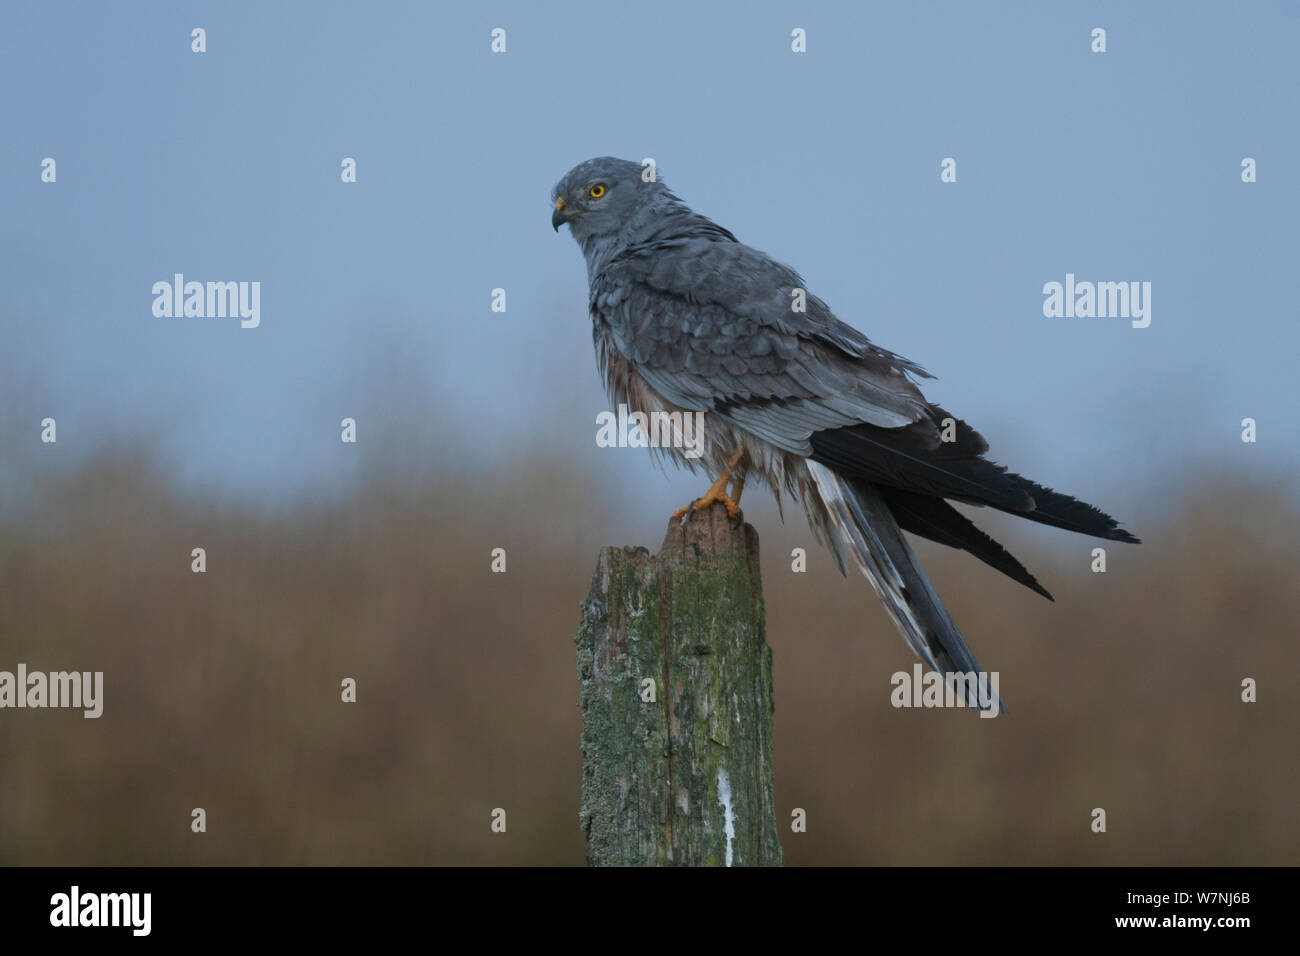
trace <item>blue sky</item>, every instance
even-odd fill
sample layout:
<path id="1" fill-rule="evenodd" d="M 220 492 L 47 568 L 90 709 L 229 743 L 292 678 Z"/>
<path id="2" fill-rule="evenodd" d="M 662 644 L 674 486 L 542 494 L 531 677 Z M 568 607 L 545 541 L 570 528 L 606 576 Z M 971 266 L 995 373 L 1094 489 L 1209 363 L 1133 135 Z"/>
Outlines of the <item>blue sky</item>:
<path id="1" fill-rule="evenodd" d="M 1043 482 L 1138 509 L 1192 462 L 1292 472 L 1300 461 L 1300 404 L 1294 396 L 1298 123 L 1297 6 L 1284 4 L 700 4 L 517 3 L 494 4 L 10 3 L 0 15 L 0 336 L 0 460 L 31 455 L 41 417 L 59 420 L 59 454 L 70 461 L 120 434 L 148 434 L 181 484 L 262 498 L 309 493 L 350 474 L 340 460 L 338 420 L 357 417 L 365 455 L 402 455 L 401 440 L 374 438 L 401 408 L 411 447 L 452 428 L 493 467 L 517 461 L 522 441 L 547 440 L 608 482 L 638 482 L 665 501 L 701 490 L 698 478 L 663 479 L 638 449 L 597 449 L 594 416 L 607 406 L 592 359 L 583 262 L 573 240 L 550 229 L 548 189 L 569 167 L 591 156 L 655 157 L 662 177 L 692 206 L 796 269 L 841 318 L 938 375 L 926 394 L 981 429 L 998 459 Z M 262 325 L 246 331 L 234 320 L 156 319 L 150 286 L 179 272 L 192 279 L 261 281 Z M 1152 282 L 1152 326 L 1138 330 L 1119 320 L 1044 318 L 1042 286 L 1071 272 L 1081 279 Z M 1259 444 L 1243 446 L 1239 422 L 1258 418 Z M 340 183 L 341 158 L 357 159 L 358 183 Z M 1090 30 L 1106 28 L 1108 52 L 1090 53 Z M 942 158 L 957 159 L 958 182 L 940 183 Z M 1241 183 L 1240 161 L 1257 160 L 1258 183 Z M 492 288 L 507 289 L 507 312 L 489 311 Z M 206 29 L 207 53 L 190 52 L 190 30 Z M 489 51 L 492 28 L 506 29 L 507 53 Z M 807 30 L 807 53 L 790 52 L 792 28 Z M 57 160 L 57 183 L 40 182 L 41 160 Z"/>

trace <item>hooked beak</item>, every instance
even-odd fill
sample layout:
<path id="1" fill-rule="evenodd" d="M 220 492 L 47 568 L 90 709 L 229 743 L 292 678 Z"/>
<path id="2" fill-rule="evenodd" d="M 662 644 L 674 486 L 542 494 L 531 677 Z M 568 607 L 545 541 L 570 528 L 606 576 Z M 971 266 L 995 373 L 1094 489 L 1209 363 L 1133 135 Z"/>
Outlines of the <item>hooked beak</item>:
<path id="1" fill-rule="evenodd" d="M 566 223 L 569 218 L 565 212 L 566 204 L 564 198 L 560 196 L 555 203 L 555 208 L 551 220 L 554 231 L 558 232 L 559 226 Z"/>

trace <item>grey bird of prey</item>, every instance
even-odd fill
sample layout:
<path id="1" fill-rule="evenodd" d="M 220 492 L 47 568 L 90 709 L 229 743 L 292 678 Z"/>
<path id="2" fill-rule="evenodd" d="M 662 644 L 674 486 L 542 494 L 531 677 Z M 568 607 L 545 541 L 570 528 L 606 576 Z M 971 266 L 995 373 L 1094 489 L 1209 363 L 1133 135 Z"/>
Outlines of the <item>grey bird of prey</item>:
<path id="1" fill-rule="evenodd" d="M 581 162 L 554 189 L 553 228 L 567 224 L 586 258 L 595 350 L 611 401 L 648 414 L 704 412 L 703 465 L 717 480 L 692 506 L 698 510 L 722 501 L 734 518 L 746 478 L 759 478 L 780 499 L 784 491 L 801 501 L 815 536 L 833 551 L 842 573 L 850 563 L 861 569 L 913 651 L 932 669 L 944 675 L 980 673 L 979 665 L 921 567 L 902 531 L 962 549 L 1050 600 L 1051 596 L 1020 562 L 948 503 L 954 501 L 996 509 L 1047 525 L 1110 540 L 1138 543 L 1113 518 L 1090 505 L 1042 486 L 984 458 L 989 445 L 973 428 L 925 399 L 914 380 L 932 377 L 920 366 L 875 345 L 805 290 L 797 272 L 737 240 L 731 232 L 693 211 L 639 163 L 607 157 Z M 663 451 L 692 470 L 697 463 L 676 447 Z M 970 684 L 965 684 L 968 704 L 980 707 Z"/>

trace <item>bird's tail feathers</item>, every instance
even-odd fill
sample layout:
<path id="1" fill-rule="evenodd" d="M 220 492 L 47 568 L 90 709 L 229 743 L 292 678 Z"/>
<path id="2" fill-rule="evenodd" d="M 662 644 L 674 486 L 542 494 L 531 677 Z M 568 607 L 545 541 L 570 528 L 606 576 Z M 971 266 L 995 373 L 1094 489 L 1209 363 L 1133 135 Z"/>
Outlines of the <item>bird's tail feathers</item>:
<path id="1" fill-rule="evenodd" d="M 942 675 L 947 682 L 957 675 L 982 675 L 979 664 L 929 581 L 880 491 L 872 483 L 844 478 L 825 466 L 811 460 L 806 463 L 833 530 L 832 545 L 842 566 L 849 563 L 857 566 L 872 586 L 909 645 L 928 667 Z M 1004 711 L 1002 702 L 982 704 L 975 691 L 976 681 L 966 680 L 959 685 L 964 688 L 967 703 L 980 710 Z"/>

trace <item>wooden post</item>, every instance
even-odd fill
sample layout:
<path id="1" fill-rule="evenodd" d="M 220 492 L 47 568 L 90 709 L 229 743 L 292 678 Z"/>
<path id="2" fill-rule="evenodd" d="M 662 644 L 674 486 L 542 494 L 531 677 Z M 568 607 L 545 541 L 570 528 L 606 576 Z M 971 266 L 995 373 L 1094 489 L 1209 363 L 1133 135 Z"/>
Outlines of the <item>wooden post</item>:
<path id="1" fill-rule="evenodd" d="M 576 638 L 581 687 L 583 778 L 580 820 L 587 837 L 589 865 L 781 865 L 782 858 L 773 803 L 772 740 L 772 654 L 765 640 L 757 532 L 718 503 L 682 522 L 672 520 L 658 556 L 640 548 L 606 548 L 601 551 Z"/>

